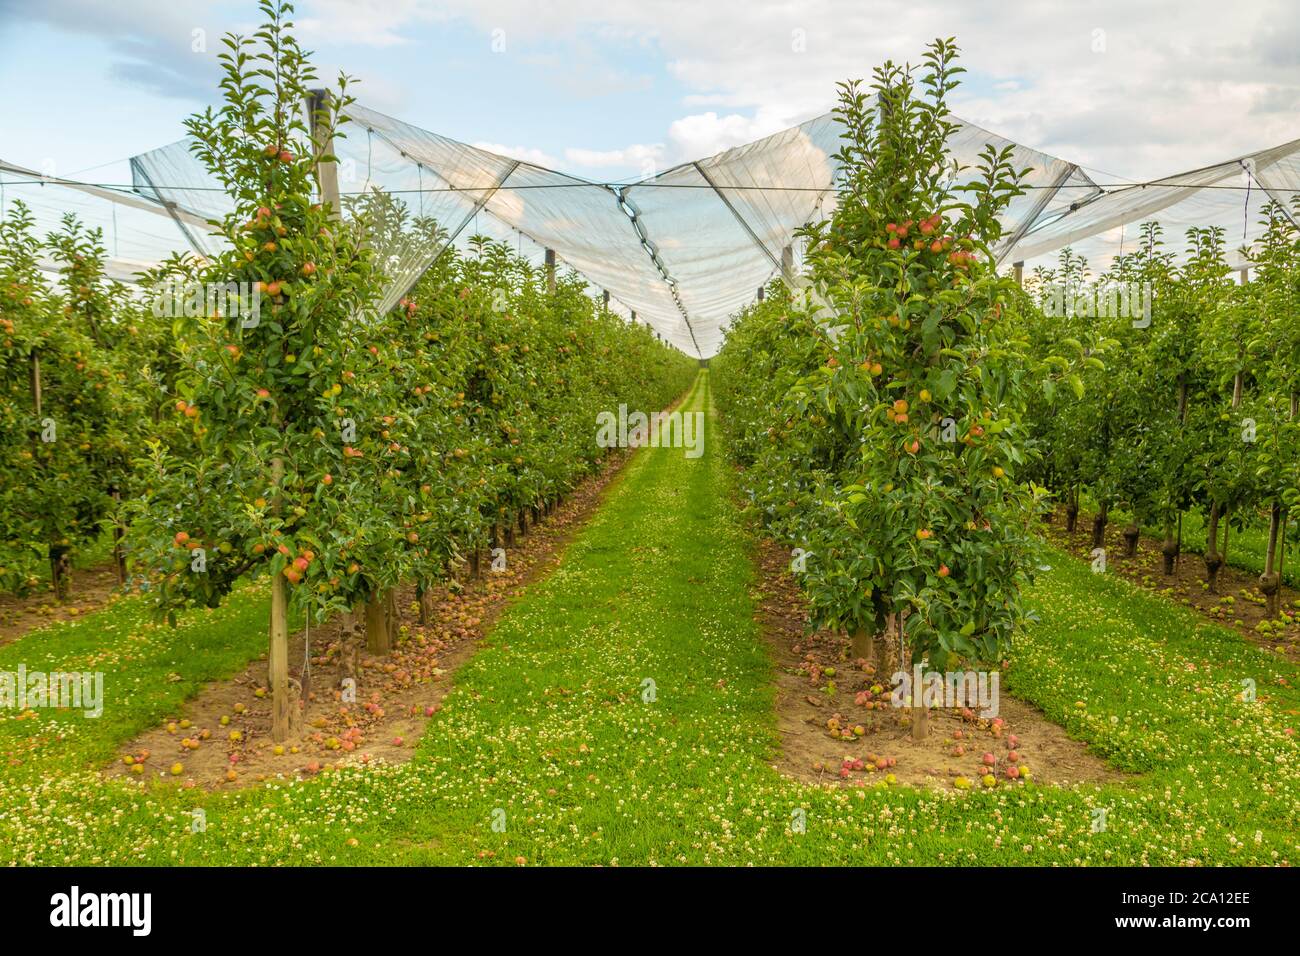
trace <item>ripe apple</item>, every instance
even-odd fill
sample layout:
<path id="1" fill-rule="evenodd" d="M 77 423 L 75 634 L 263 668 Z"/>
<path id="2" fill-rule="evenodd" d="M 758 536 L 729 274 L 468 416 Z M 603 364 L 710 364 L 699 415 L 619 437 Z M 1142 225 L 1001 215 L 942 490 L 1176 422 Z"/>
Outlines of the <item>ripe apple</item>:
<path id="1" fill-rule="evenodd" d="M 172 765 L 170 771 L 173 776 L 178 776 L 183 773 L 183 765 L 178 762 Z"/>
<path id="2" fill-rule="evenodd" d="M 991 753 L 987 752 L 982 755 L 982 763 L 986 766 L 993 766 L 996 762 L 996 757 Z"/>

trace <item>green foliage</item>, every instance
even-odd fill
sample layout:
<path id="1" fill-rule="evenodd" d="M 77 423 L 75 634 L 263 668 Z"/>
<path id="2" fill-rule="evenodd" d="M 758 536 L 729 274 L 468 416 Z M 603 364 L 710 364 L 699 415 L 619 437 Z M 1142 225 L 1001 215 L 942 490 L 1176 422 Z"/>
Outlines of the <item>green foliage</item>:
<path id="1" fill-rule="evenodd" d="M 120 307 L 122 288 L 104 282 L 99 233 L 86 233 L 73 218 L 44 243 L 34 235 L 32 215 L 18 201 L 0 225 L 0 589 L 23 592 L 40 585 L 40 566 L 47 558 L 56 565 L 96 540 L 116 509 L 111 493 L 126 486 L 139 413 L 138 393 L 131 388 L 120 360 L 103 345 L 119 333 L 109 319 Z M 59 289 L 51 288 L 38 266 L 44 253 L 63 263 Z M 66 581 L 55 579 L 61 593 Z"/>
<path id="2" fill-rule="evenodd" d="M 175 384 L 177 420 L 185 426 L 188 443 L 153 441 L 146 469 L 148 490 L 135 504 L 132 538 L 163 612 L 217 604 L 247 573 L 283 575 L 292 586 L 292 605 L 321 619 L 413 577 L 422 584 L 438 578 L 486 539 L 489 527 L 572 487 L 599 460 L 593 409 L 622 401 L 666 404 L 687 383 L 690 363 L 594 305 L 576 278 L 565 278 L 553 296 L 538 276 L 504 246 L 480 242 L 468 258 L 447 249 L 397 307 L 380 316 L 373 307 L 396 278 L 385 275 L 373 250 L 408 234 L 416 241 L 438 241 L 438 224 L 412 218 L 400 200 L 373 193 L 336 209 L 312 199 L 319 191 L 313 145 L 300 108 L 316 78 L 293 37 L 289 5 L 265 0 L 266 24 L 251 39 L 228 37 L 223 55 L 225 104 L 190 120 L 196 153 L 225 186 L 236 208 L 219 225 L 231 248 L 208 263 L 172 262 L 154 278 L 183 278 L 207 288 L 254 283 L 262 295 L 259 320 L 214 308 L 173 318 L 175 348 L 160 367 Z M 351 98 L 345 76 L 314 116 L 318 126 L 342 135 Z"/>
<path id="3" fill-rule="evenodd" d="M 1040 382 L 1077 381 L 1078 356 L 1031 363 L 1016 315 L 1019 293 L 994 269 L 992 249 L 1002 234 L 998 216 L 1020 189 L 1008 152 L 987 148 L 974 171 L 953 169 L 945 143 L 953 127 L 945 104 L 959 74 L 952 42 L 934 42 L 919 70 L 888 65 L 877 71 L 870 95 L 855 83 L 843 84 L 837 115 L 844 126 L 839 204 L 831 220 L 806 229 L 811 296 L 776 297 L 741 314 L 717 363 L 721 408 L 748 472 L 747 486 L 777 536 L 810 552 L 803 579 L 816 623 L 881 632 L 888 616 L 899 613 L 913 661 L 925 658 L 941 669 L 958 660 L 999 661 L 1024 616 L 1018 597 L 1033 565 L 1033 523 L 1040 492 L 1015 478 L 1024 461 L 1022 416 Z"/>
<path id="4" fill-rule="evenodd" d="M 1263 238 L 1242 254 L 1253 267 L 1251 282 L 1233 282 L 1221 228 L 1189 228 L 1185 262 L 1165 251 L 1158 225 L 1145 223 L 1137 251 L 1118 257 L 1108 272 L 1092 282 L 1085 262 L 1066 248 L 1056 269 L 1037 270 L 1027 286 L 1038 307 L 1026 313 L 1035 355 L 1080 342 L 1105 359 L 1084 373 L 1085 392 L 1076 400 L 1057 407 L 1031 404 L 1029 426 L 1037 478 L 1071 502 L 1084 489 L 1104 511 L 1123 507 L 1137 525 L 1162 526 L 1170 555 L 1180 515 L 1197 506 L 1242 528 L 1276 500 L 1289 510 L 1300 498 L 1297 465 L 1300 455 L 1300 428 L 1295 409 L 1300 373 L 1300 234 L 1280 206 L 1265 207 Z M 1064 301 L 1095 301 L 1117 282 L 1144 285 L 1151 305 L 1149 323 L 1136 316 L 1079 311 L 1062 315 L 1050 307 L 1049 293 L 1065 289 Z"/>

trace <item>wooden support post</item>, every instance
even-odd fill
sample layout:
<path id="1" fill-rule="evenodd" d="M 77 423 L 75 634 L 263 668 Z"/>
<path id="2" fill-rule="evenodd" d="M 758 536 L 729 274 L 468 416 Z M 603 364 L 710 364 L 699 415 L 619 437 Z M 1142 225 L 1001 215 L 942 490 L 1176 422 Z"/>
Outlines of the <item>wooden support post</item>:
<path id="1" fill-rule="evenodd" d="M 792 245 L 785 245 L 782 251 L 781 266 L 783 276 L 788 284 L 792 281 L 794 274 L 794 258 Z"/>
<path id="2" fill-rule="evenodd" d="M 112 556 L 119 587 L 124 587 L 127 579 L 125 557 L 123 544 L 125 535 L 125 530 L 120 513 L 121 505 L 121 493 L 115 486 L 111 491 L 111 496 L 114 502 L 113 548 Z"/>
<path id="3" fill-rule="evenodd" d="M 765 298 L 765 287 L 760 286 L 757 291 L 757 301 L 761 303 Z"/>
<path id="4" fill-rule="evenodd" d="M 42 414 L 42 386 L 39 353 L 34 349 L 31 355 L 31 387 L 34 409 L 38 424 Z"/>
<path id="5" fill-rule="evenodd" d="M 288 633 L 288 608 L 286 579 L 283 574 L 272 574 L 271 579 L 271 601 L 269 630 L 268 679 L 272 700 L 272 741 L 283 742 L 290 734 L 292 704 L 289 698 Z M 278 514 L 282 506 L 282 497 L 280 489 L 284 474 L 283 460 L 278 457 L 272 460 L 271 476 L 275 494 L 272 510 L 273 514 Z"/>
<path id="6" fill-rule="evenodd" d="M 341 204 L 336 163 L 332 160 L 320 160 L 324 156 L 333 156 L 334 142 L 334 129 L 329 121 L 330 93 L 324 89 L 311 90 L 308 96 L 308 107 L 314 153 L 317 158 L 316 169 L 322 203 L 327 204 L 330 208 L 332 218 L 341 218 Z"/>
<path id="7" fill-rule="evenodd" d="M 1249 276 L 1249 267 L 1245 267 L 1240 270 L 1240 276 L 1241 284 L 1246 284 L 1250 281 Z"/>
<path id="8" fill-rule="evenodd" d="M 385 622 L 388 630 L 389 650 L 397 644 L 399 633 L 400 617 L 396 598 L 397 592 L 396 588 L 389 588 L 385 593 Z"/>
<path id="9" fill-rule="evenodd" d="M 555 250 L 547 248 L 545 252 L 545 261 L 546 283 L 548 293 L 553 294 L 556 292 L 556 255 Z"/>
<path id="10" fill-rule="evenodd" d="M 604 290 L 602 293 L 602 303 L 605 308 L 608 309 L 610 301 L 610 294 L 608 290 Z"/>
<path id="11" fill-rule="evenodd" d="M 358 678 L 356 633 L 357 629 L 357 611 L 355 607 L 341 614 L 340 627 L 339 686 L 346 687 L 345 681 L 351 680 L 355 683 Z"/>
<path id="12" fill-rule="evenodd" d="M 1013 263 L 1013 272 L 1014 278 L 1018 286 L 1023 286 L 1024 261 L 1020 261 Z"/>
<path id="13" fill-rule="evenodd" d="M 70 577 L 71 567 L 68 549 L 60 545 L 50 544 L 48 548 L 48 556 L 50 564 L 51 581 L 56 601 L 61 603 L 68 598 L 70 590 Z M 36 429 L 36 441 L 38 448 L 41 441 L 43 407 L 41 370 L 38 351 L 34 349 L 31 355 L 31 389 Z"/>

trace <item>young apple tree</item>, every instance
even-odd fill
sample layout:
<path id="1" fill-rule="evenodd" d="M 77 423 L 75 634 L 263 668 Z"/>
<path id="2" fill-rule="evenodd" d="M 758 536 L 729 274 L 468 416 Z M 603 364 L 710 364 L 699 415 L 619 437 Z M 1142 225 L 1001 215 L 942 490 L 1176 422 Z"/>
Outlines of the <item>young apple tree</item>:
<path id="1" fill-rule="evenodd" d="M 831 310 L 823 364 L 802 386 L 836 427 L 858 435 L 858 446 L 834 498 L 839 577 L 852 581 L 858 595 L 855 652 L 865 655 L 892 616 L 906 658 L 941 670 L 962 661 L 998 663 L 1007 655 L 1012 635 L 1025 619 L 1020 594 L 1032 567 L 1033 523 L 1043 491 L 1017 482 L 1015 472 L 1023 461 L 1021 416 L 1035 373 L 1024 357 L 1007 303 L 1014 285 L 996 272 L 992 248 L 1003 232 L 998 216 L 1019 192 L 1020 171 L 1012 167 L 1010 151 L 986 147 L 976 169 L 950 172 L 948 98 L 960 72 L 951 40 L 933 42 L 919 70 L 887 64 L 876 71 L 870 94 L 857 83 L 843 84 L 836 114 L 844 126 L 839 205 L 830 221 L 808 228 L 810 276 Z M 925 737 L 927 712 L 918 687 L 913 689 L 913 734 Z"/>
<path id="2" fill-rule="evenodd" d="M 242 302 L 173 318 L 178 364 L 175 413 L 188 423 L 191 445 L 179 456 L 156 444 L 152 452 L 150 491 L 142 500 L 133 529 L 139 552 L 150 559 L 158 605 L 169 615 L 186 606 L 216 605 L 246 574 L 269 574 L 271 582 L 269 678 L 275 740 L 286 738 L 297 702 L 291 697 L 287 652 L 289 603 L 320 619 L 331 611 L 348 610 L 364 596 L 367 584 L 357 553 L 378 564 L 393 553 L 392 512 L 382 489 L 346 478 L 393 454 L 380 436 L 379 414 L 354 385 L 357 367 L 371 361 L 364 319 L 377 283 L 360 228 L 317 199 L 317 163 L 303 107 L 315 74 L 291 32 L 289 4 L 262 0 L 266 23 L 250 38 L 227 36 L 222 56 L 224 105 L 188 120 L 196 154 L 226 189 L 234 209 L 217 224 L 229 248 L 196 269 L 194 277 L 203 293 L 245 282 L 257 295 Z M 334 130 L 351 100 L 342 76 L 335 91 L 319 108 L 315 122 Z"/>

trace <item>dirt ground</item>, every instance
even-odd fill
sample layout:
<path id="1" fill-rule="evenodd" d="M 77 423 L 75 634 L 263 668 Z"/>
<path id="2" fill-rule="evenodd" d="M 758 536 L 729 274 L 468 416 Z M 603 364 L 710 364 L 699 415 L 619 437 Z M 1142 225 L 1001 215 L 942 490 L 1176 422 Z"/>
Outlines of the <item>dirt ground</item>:
<path id="1" fill-rule="evenodd" d="M 1295 660 L 1300 660 L 1300 592 L 1283 585 L 1280 596 L 1280 608 L 1295 620 L 1279 624 L 1267 621 L 1265 600 L 1258 588 L 1258 576 L 1225 564 L 1219 572 L 1217 594 L 1210 594 L 1203 585 L 1206 572 L 1201 553 L 1184 551 L 1178 558 L 1173 576 L 1165 576 L 1159 539 L 1140 536 L 1136 557 L 1126 557 L 1122 525 L 1110 521 L 1105 533 L 1106 573 L 1116 573 L 1137 584 L 1196 610 L 1218 623 L 1236 630 L 1254 643 Z M 1092 514 L 1079 513 L 1075 533 L 1066 533 L 1064 513 L 1063 509 L 1044 528 L 1047 538 L 1056 546 L 1087 561 L 1092 561 Z M 1267 622 L 1266 629 L 1261 630 L 1260 622 Z"/>
<path id="2" fill-rule="evenodd" d="M 117 576 L 113 563 L 107 563 L 95 567 L 74 570 L 71 575 L 70 599 L 62 605 L 56 601 L 52 590 L 47 584 L 44 590 L 22 597 L 0 593 L 0 645 L 10 642 L 35 629 L 60 620 L 68 620 L 100 609 L 119 597 Z"/>
<path id="3" fill-rule="evenodd" d="M 270 740 L 270 696 L 266 689 L 267 667 L 265 657 L 232 679 L 211 684 L 180 711 L 120 749 L 119 758 L 105 770 L 106 775 L 173 780 L 184 787 L 231 788 L 255 784 L 277 776 L 309 776 L 352 763 L 403 762 L 411 758 L 428 720 L 440 709 L 456 667 L 470 658 L 500 612 L 531 582 L 555 567 L 569 539 L 594 511 L 628 459 L 626 451 L 612 455 L 604 470 L 583 484 L 560 507 L 507 550 L 505 570 L 484 570 L 480 578 L 453 582 L 433 593 L 428 625 L 420 625 L 414 586 L 399 592 L 400 637 L 387 658 L 359 652 L 356 703 L 341 702 L 339 648 L 340 620 L 310 631 L 308 700 L 299 732 L 279 746 Z M 307 635 L 301 631 L 290 640 L 291 676 L 301 679 Z"/>
<path id="4" fill-rule="evenodd" d="M 917 743 L 911 739 L 910 708 L 894 708 L 889 701 L 889 676 L 896 668 L 890 654 L 877 669 L 851 660 L 849 638 L 827 631 L 805 633 L 806 604 L 789 568 L 790 554 L 764 539 L 759 548 L 761 582 L 756 594 L 759 621 L 777 662 L 777 709 L 782 752 L 775 769 L 805 782 L 853 786 L 879 783 L 950 788 L 989 786 L 1001 787 L 1022 785 L 1026 778 L 1056 786 L 1126 779 L 1032 706 L 1001 692 L 997 716 L 984 719 L 973 712 L 935 708 L 930 710 L 928 738 Z"/>

